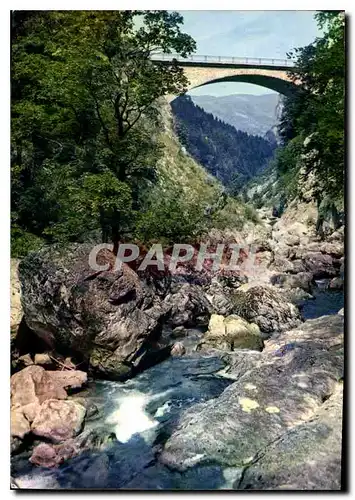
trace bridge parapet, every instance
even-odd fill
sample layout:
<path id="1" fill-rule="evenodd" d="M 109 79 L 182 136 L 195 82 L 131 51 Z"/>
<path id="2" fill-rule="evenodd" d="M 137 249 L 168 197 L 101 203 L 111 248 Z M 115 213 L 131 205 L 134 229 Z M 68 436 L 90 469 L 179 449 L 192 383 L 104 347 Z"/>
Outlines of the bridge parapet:
<path id="1" fill-rule="evenodd" d="M 171 54 L 159 53 L 151 56 L 152 60 L 167 62 L 171 61 L 175 58 L 181 65 L 185 65 L 192 66 L 190 65 L 227 66 L 239 66 L 266 67 L 289 68 L 294 68 L 294 61 L 288 59 L 268 58 L 235 57 L 203 55 L 192 55 L 186 58 L 181 57 L 177 54 Z"/>

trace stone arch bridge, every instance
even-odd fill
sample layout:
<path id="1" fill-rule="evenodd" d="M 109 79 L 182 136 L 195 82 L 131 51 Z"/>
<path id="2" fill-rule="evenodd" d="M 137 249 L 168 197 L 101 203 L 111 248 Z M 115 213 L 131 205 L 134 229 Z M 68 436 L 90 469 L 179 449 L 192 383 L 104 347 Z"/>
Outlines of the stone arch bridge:
<path id="1" fill-rule="evenodd" d="M 294 66 L 293 61 L 283 59 L 247 58 L 197 55 L 193 55 L 188 58 L 182 58 L 173 54 L 155 54 L 152 59 L 161 63 L 169 64 L 173 59 L 177 59 L 179 66 L 184 67 L 184 72 L 190 83 L 188 88 L 191 89 L 212 83 L 229 82 L 244 82 L 259 85 L 270 89 L 285 95 L 290 95 L 298 84 L 292 81 L 288 73 Z M 176 96 L 168 96 L 169 101 L 173 100 Z"/>

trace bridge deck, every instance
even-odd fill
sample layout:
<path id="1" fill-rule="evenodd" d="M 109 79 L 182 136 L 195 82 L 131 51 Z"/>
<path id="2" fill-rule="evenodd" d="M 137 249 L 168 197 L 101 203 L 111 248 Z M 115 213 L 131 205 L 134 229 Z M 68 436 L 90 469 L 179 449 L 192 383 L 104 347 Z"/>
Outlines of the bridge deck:
<path id="1" fill-rule="evenodd" d="M 255 67 L 281 69 L 290 69 L 294 67 L 294 61 L 286 59 L 270 58 L 260 58 L 238 57 L 213 56 L 207 55 L 192 55 L 186 58 L 183 58 L 176 54 L 165 54 L 161 53 L 159 54 L 155 54 L 151 56 L 152 60 L 160 61 L 167 63 L 173 59 L 175 59 L 183 66 L 195 66 L 218 67 Z"/>

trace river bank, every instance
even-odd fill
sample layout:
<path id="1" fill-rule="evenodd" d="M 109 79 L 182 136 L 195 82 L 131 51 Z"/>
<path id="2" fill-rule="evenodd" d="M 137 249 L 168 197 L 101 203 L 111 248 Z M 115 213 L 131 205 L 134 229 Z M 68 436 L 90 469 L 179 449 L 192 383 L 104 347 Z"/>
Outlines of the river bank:
<path id="1" fill-rule="evenodd" d="M 202 286 L 185 279 L 156 281 L 139 280 L 134 273 L 106 273 L 89 280 L 85 264 L 85 249 L 82 245 L 64 257 L 37 253 L 21 265 L 22 298 L 28 333 L 41 341 L 28 353 L 15 336 L 13 340 L 12 410 L 14 415 L 12 473 L 14 487 L 23 488 L 232 489 L 340 489 L 342 380 L 343 376 L 343 316 L 336 314 L 343 306 L 341 236 L 332 234 L 329 241 L 318 241 L 308 227 L 299 228 L 298 242 L 288 239 L 295 231 L 281 219 L 264 225 L 253 240 L 257 245 L 257 266 L 250 275 L 232 279 L 213 276 Z M 35 385 L 31 401 L 23 401 L 19 387 L 22 376 Z M 69 422 L 64 435 L 58 428 L 58 418 Z M 305 467 L 306 454 L 313 457 L 313 467 Z M 47 414 L 47 424 L 41 423 Z"/>

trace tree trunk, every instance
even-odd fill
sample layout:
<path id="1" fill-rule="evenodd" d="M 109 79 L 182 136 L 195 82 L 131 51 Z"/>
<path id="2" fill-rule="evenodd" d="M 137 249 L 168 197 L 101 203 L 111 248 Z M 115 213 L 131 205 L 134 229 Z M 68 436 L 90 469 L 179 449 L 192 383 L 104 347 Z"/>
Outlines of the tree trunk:
<path id="1" fill-rule="evenodd" d="M 120 239 L 120 235 L 119 226 L 115 224 L 112 228 L 112 234 L 113 252 L 115 256 L 117 256 L 119 245 Z"/>

